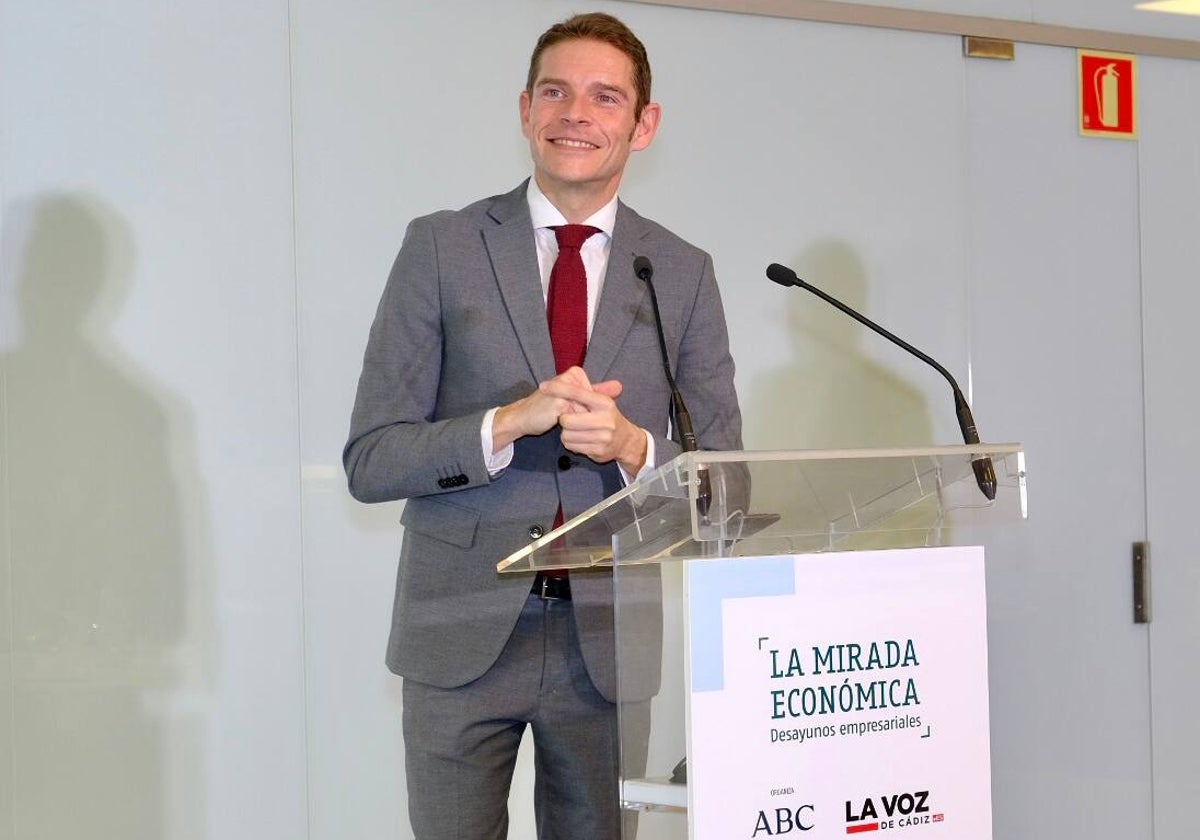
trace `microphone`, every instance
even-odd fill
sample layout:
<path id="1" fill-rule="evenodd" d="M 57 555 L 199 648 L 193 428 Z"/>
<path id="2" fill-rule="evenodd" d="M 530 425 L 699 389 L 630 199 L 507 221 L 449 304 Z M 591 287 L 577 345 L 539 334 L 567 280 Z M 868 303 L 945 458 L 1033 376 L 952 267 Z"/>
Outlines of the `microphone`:
<path id="1" fill-rule="evenodd" d="M 652 281 L 654 270 L 650 261 L 647 257 L 639 255 L 635 257 L 633 264 L 634 273 L 648 288 L 655 322 L 664 372 L 671 396 L 671 407 L 672 423 L 679 433 L 682 450 L 686 452 L 698 451 L 698 446 L 690 415 L 672 374 L 655 288 Z M 699 483 L 697 508 L 701 516 L 707 516 L 711 500 L 711 489 L 707 469 L 699 469 L 697 477 Z"/>
<path id="2" fill-rule="evenodd" d="M 932 358 L 843 303 L 816 287 L 799 278 L 793 270 L 773 262 L 766 270 L 767 277 L 774 282 L 785 287 L 797 286 L 807 290 L 933 367 L 949 382 L 953 392 L 956 414 L 964 442 L 969 445 L 981 443 L 978 432 L 969 406 L 957 382 L 945 368 Z M 997 487 L 997 482 L 992 459 L 985 455 L 977 455 L 972 458 L 972 467 L 978 487 L 987 499 L 994 500 Z"/>

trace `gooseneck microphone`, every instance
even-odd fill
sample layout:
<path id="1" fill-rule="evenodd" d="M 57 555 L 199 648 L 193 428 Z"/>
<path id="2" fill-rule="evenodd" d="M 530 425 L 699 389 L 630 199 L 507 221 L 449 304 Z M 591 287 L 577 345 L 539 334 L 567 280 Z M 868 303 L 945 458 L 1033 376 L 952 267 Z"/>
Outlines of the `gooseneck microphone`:
<path id="1" fill-rule="evenodd" d="M 649 259 L 644 256 L 636 256 L 633 265 L 635 275 L 646 284 L 649 291 L 655 322 L 664 372 L 671 395 L 673 423 L 680 433 L 681 443 L 683 451 L 696 451 L 698 447 L 689 413 L 672 374 L 655 288 L 652 281 L 653 268 Z"/>
<path id="2" fill-rule="evenodd" d="M 649 291 L 664 372 L 671 396 L 671 412 L 673 427 L 678 430 L 683 452 L 698 451 L 698 446 L 691 419 L 682 395 L 677 386 L 670 368 L 670 362 L 655 288 L 652 281 L 654 270 L 650 261 L 647 257 L 639 255 L 634 258 L 633 269 L 636 276 L 645 283 Z M 707 515 L 711 501 L 711 491 L 707 469 L 699 469 L 697 478 L 699 482 L 697 510 L 703 516 Z"/>
<path id="3" fill-rule="evenodd" d="M 958 384 L 951 374 L 937 361 L 835 298 L 798 277 L 795 272 L 783 265 L 772 263 L 766 270 L 767 277 L 774 282 L 785 287 L 802 287 L 933 367 L 946 379 L 952 388 L 957 418 L 964 441 L 968 445 L 979 444 L 980 440 L 970 408 Z M 991 458 L 985 455 L 977 455 L 972 458 L 972 467 L 979 488 L 988 500 L 994 500 L 998 483 Z"/>

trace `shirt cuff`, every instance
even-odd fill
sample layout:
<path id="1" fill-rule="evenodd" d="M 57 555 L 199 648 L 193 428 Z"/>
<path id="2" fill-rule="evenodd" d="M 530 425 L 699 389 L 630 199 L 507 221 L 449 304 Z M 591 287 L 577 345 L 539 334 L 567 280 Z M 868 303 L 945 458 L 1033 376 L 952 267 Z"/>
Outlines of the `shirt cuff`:
<path id="1" fill-rule="evenodd" d="M 622 465 L 618 464 L 619 471 L 624 484 L 627 486 L 645 477 L 655 469 L 655 445 L 653 437 L 650 432 L 644 430 L 647 444 L 645 460 L 642 467 L 637 474 L 631 478 Z"/>
<path id="2" fill-rule="evenodd" d="M 494 477 L 504 470 L 512 461 L 514 450 L 513 444 L 509 444 L 498 452 L 493 453 L 493 419 L 500 407 L 494 407 L 485 413 L 481 426 L 481 441 L 484 460 L 489 476 Z"/>

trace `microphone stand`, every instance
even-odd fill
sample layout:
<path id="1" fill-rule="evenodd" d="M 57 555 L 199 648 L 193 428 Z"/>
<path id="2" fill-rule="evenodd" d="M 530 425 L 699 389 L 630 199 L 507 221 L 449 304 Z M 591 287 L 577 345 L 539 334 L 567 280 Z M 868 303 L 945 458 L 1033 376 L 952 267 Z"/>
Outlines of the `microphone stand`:
<path id="1" fill-rule="evenodd" d="M 980 440 L 971 410 L 958 384 L 951 374 L 934 359 L 832 296 L 798 277 L 794 271 L 777 263 L 772 263 L 766 270 L 767 277 L 777 284 L 787 287 L 795 286 L 805 289 L 930 365 L 944 377 L 952 388 L 957 419 L 965 443 L 969 445 L 979 444 Z M 997 482 L 992 459 L 985 455 L 974 455 L 972 459 L 972 469 L 980 490 L 988 500 L 994 500 L 997 487 Z"/>
<path id="2" fill-rule="evenodd" d="M 671 395 L 672 421 L 679 434 L 681 446 L 684 452 L 698 452 L 698 445 L 689 413 L 671 372 L 669 358 L 655 288 L 652 281 L 653 268 L 648 258 L 638 255 L 634 261 L 634 271 L 636 276 L 646 284 L 649 291 L 652 309 L 655 321 L 663 368 Z M 702 518 L 707 518 L 711 505 L 712 493 L 708 470 L 704 468 L 698 468 L 696 479 L 698 484 L 697 499 L 697 511 Z"/>

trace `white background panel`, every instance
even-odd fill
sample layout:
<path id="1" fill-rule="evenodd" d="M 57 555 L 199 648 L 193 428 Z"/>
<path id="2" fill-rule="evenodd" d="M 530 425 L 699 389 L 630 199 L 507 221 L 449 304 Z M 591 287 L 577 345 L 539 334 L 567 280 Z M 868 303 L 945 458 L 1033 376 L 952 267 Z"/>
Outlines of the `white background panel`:
<path id="1" fill-rule="evenodd" d="M 528 154 L 519 130 L 517 99 L 535 34 L 571 11 L 562 4 L 520 4 L 363 2 L 348 10 L 341 4 L 299 0 L 293 4 L 292 29 L 295 93 L 297 265 L 301 367 L 306 639 L 309 704 L 311 838 L 409 836 L 401 737 L 400 680 L 388 673 L 383 663 L 400 541 L 399 504 L 363 506 L 347 496 L 340 458 L 369 326 L 390 267 L 410 218 L 510 189 L 528 174 Z M 532 836 L 530 763 L 525 761 L 514 785 L 523 807 L 513 815 L 513 836 Z"/>
<path id="2" fill-rule="evenodd" d="M 1196 666 L 1196 653 L 1200 648 L 1200 575 L 1195 536 L 1195 478 L 1200 472 L 1200 460 L 1195 441 L 1200 406 L 1194 363 L 1200 356 L 1200 342 L 1194 321 L 1200 302 L 1196 280 L 1200 257 L 1200 143 L 1200 64 L 1145 59 L 1139 67 L 1143 98 L 1139 166 L 1141 194 L 1147 448 L 1146 460 L 1151 556 L 1151 683 L 1153 714 L 1155 837 L 1184 838 L 1196 832 L 1191 804 L 1200 801 L 1200 754 L 1195 726 L 1195 698 L 1200 695 L 1200 670 Z"/>
<path id="3" fill-rule="evenodd" d="M 1022 45 L 1017 62 L 970 61 L 967 88 L 970 151 L 972 343 L 977 417 L 987 424 L 989 438 L 1025 442 L 1030 485 L 1030 520 L 988 555 L 994 821 L 997 837 L 1103 836 L 1146 837 L 1149 831 L 1149 721 L 1146 678 L 1148 656 L 1146 630 L 1131 624 L 1130 545 L 1144 534 L 1136 145 L 1079 137 L 1074 122 L 1074 50 Z"/>
<path id="4" fill-rule="evenodd" d="M 13 669 L 6 696 L 11 780 L 0 814 L 14 837 L 165 838 L 303 836 L 305 822 L 296 365 L 291 206 L 286 2 L 202 4 L 6 3 L 0 46 L 2 73 L 4 276 L 6 310 L 4 459 L 7 480 L 9 609 Z"/>
<path id="5" fill-rule="evenodd" d="M 625 192 L 636 206 L 714 253 L 730 326 L 749 448 L 813 448 L 953 442 L 957 437 L 945 382 L 934 372 L 806 292 L 781 288 L 764 278 L 767 263 L 779 262 L 922 347 L 966 379 L 966 334 L 962 276 L 964 260 L 961 202 L 961 60 L 955 39 L 710 13 L 699 15 L 678 47 L 668 30 L 653 33 L 661 81 L 655 91 L 667 110 L 650 179 L 636 178 Z"/>

